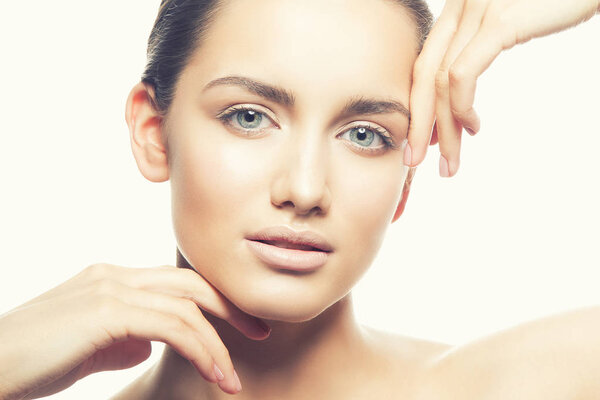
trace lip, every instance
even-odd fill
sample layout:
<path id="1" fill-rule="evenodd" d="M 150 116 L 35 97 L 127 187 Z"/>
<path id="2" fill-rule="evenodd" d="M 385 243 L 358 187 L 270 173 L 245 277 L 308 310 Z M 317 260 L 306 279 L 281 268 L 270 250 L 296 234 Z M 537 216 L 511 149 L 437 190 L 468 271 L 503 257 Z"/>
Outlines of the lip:
<path id="1" fill-rule="evenodd" d="M 333 248 L 323 237 L 316 233 L 309 231 L 297 232 L 285 226 L 277 226 L 261 230 L 246 237 L 246 242 L 249 248 L 257 257 L 268 265 L 290 270 L 299 271 L 312 271 L 324 265 L 328 261 L 329 253 L 333 252 Z M 295 248 L 287 248 L 282 246 L 299 246 L 305 247 L 310 246 L 310 248 L 301 249 Z M 281 246 L 276 246 L 278 242 Z"/>
<path id="2" fill-rule="evenodd" d="M 304 231 L 298 232 L 286 226 L 274 226 L 272 227 L 266 228 L 246 236 L 246 239 L 258 241 L 285 242 L 292 244 L 310 246 L 325 252 L 331 252 L 335 249 L 327 242 L 325 238 L 313 231 Z"/>

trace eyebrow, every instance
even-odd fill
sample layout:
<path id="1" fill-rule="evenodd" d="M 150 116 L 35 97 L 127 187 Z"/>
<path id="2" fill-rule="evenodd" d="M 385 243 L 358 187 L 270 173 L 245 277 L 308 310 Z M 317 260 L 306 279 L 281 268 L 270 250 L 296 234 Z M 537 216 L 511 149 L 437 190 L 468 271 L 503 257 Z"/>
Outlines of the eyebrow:
<path id="1" fill-rule="evenodd" d="M 212 87 L 220 85 L 230 85 L 239 86 L 263 98 L 288 107 L 293 107 L 295 103 L 295 96 L 292 92 L 280 87 L 267 84 L 248 77 L 240 76 L 226 76 L 211 81 L 204 87 L 203 92 Z M 349 99 L 340 113 L 340 119 L 352 115 L 363 115 L 382 114 L 398 112 L 406 116 L 410 122 L 410 113 L 407 107 L 401 102 L 395 100 L 370 98 L 363 96 L 356 96 Z"/>

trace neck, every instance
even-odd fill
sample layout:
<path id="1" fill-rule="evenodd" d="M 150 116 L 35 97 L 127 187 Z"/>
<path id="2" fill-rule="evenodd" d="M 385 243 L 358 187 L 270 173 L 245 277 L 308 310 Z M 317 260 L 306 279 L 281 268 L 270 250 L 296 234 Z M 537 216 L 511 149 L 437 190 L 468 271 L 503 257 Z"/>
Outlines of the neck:
<path id="1" fill-rule="evenodd" d="M 351 293 L 349 293 L 316 317 L 308 321 L 293 323 L 264 319 L 272 330 L 268 338 L 263 340 L 255 340 L 248 338 L 226 321 L 206 312 L 202 314 L 212 324 L 228 351 L 234 366 L 242 383 L 243 390 L 236 395 L 240 399 L 292 398 L 291 394 L 296 392 L 306 394 L 307 388 L 318 393 L 333 387 L 332 383 L 338 376 L 342 385 L 348 376 L 346 366 L 356 365 L 357 360 L 363 359 L 369 355 L 365 331 L 356 323 L 353 312 Z M 154 369 L 151 376 L 152 386 L 162 393 L 168 388 L 170 395 L 175 390 L 178 399 L 198 399 L 198 393 L 206 393 L 209 399 L 231 398 L 215 384 L 205 381 L 189 362 L 167 345 L 161 359 Z M 178 252 L 177 267 L 193 269 Z"/>

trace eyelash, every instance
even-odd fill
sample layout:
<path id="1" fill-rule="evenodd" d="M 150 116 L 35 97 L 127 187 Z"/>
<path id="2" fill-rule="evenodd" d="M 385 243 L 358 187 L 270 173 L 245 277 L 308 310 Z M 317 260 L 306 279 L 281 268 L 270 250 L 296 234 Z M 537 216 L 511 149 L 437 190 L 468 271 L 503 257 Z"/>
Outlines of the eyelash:
<path id="1" fill-rule="evenodd" d="M 344 133 L 348 132 L 353 129 L 364 128 L 373 132 L 381 138 L 384 144 L 380 147 L 374 149 L 356 145 L 352 145 L 360 152 L 371 153 L 377 153 L 391 149 L 397 149 L 398 147 L 391 137 L 387 136 L 387 131 L 381 128 L 367 124 L 359 124 L 351 127 L 343 132 Z M 241 129 L 233 126 L 230 120 L 232 116 L 239 112 L 248 111 L 253 111 L 266 117 L 272 121 L 272 119 L 265 113 L 252 107 L 246 106 L 235 106 L 219 114 L 217 117 L 221 122 L 237 130 L 245 132 L 252 131 L 247 129 Z"/>

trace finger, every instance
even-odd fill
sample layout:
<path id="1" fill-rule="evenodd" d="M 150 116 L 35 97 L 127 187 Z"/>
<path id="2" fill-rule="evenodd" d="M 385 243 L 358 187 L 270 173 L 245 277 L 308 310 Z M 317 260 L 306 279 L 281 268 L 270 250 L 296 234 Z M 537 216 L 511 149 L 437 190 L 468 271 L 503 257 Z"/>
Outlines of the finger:
<path id="1" fill-rule="evenodd" d="M 460 78 L 460 74 L 456 69 L 454 63 L 456 59 L 465 47 L 472 39 L 480 28 L 483 19 L 489 4 L 489 0 L 469 0 L 462 16 L 458 30 L 449 47 L 442 64 L 442 69 L 448 72 L 450 108 L 455 119 L 472 135 L 479 131 L 480 127 L 480 121 L 473 107 L 474 91 L 467 93 L 467 97 L 458 97 L 454 92 L 455 84 Z"/>
<path id="2" fill-rule="evenodd" d="M 434 125 L 432 132 L 432 136 L 431 138 L 430 145 L 434 145 L 438 143 L 437 126 L 437 121 Z"/>
<path id="3" fill-rule="evenodd" d="M 456 173 L 459 167 L 460 159 L 459 155 L 460 151 L 462 126 L 453 117 L 449 107 L 448 84 L 447 73 L 441 69 L 436 76 L 436 121 L 438 141 L 440 150 L 439 171 L 441 177 L 451 177 Z"/>
<path id="4" fill-rule="evenodd" d="M 445 3 L 444 8 L 425 42 L 421 53 L 415 62 L 413 70 L 413 82 L 410 97 L 410 104 L 411 118 L 408 136 L 408 143 L 405 149 L 404 161 L 406 165 L 415 166 L 422 162 L 426 154 L 428 142 L 430 144 L 435 115 L 435 75 L 441 63 L 447 47 L 454 33 L 462 12 L 463 0 L 450 0 Z"/>
<path id="5" fill-rule="evenodd" d="M 457 56 L 452 65 L 452 70 L 450 82 L 450 100 L 451 106 L 457 117 L 466 127 L 470 127 L 474 132 L 478 132 L 480 128 L 480 124 L 479 119 L 474 116 L 473 105 L 477 79 L 484 72 L 503 49 L 502 31 L 484 23 L 469 42 Z"/>
<path id="6" fill-rule="evenodd" d="M 261 326 L 261 320 L 245 313 L 233 304 L 199 274 L 193 270 L 168 266 L 141 268 L 119 267 L 118 280 L 132 287 L 190 299 L 201 306 L 204 310 L 226 321 L 247 336 L 253 339 L 264 339 L 269 335 Z"/>
<path id="7" fill-rule="evenodd" d="M 219 382 L 219 386 L 228 392 L 237 393 L 237 380 L 233 364 L 231 360 L 229 352 L 221 340 L 216 330 L 211 324 L 203 315 L 198 307 L 198 305 L 191 300 L 164 294 L 130 287 L 121 283 L 113 281 L 109 284 L 113 285 L 113 295 L 121 301 L 133 306 L 143 308 L 147 308 L 167 314 L 175 315 L 196 331 L 202 339 L 203 344 L 225 378 Z"/>
<path id="8" fill-rule="evenodd" d="M 450 81 L 453 71 L 450 71 L 451 66 L 458 55 L 479 29 L 488 1 L 470 0 L 463 11 L 459 27 L 448 48 L 436 77 L 436 113 L 437 129 L 440 152 L 440 175 L 446 177 L 454 176 L 458 170 L 460 162 L 460 152 L 462 129 L 462 123 L 456 119 L 450 103 Z M 471 108 L 469 115 L 473 118 L 479 119 Z"/>
<path id="9" fill-rule="evenodd" d="M 132 306 L 115 298 L 104 301 L 98 309 L 98 313 L 94 315 L 94 322 L 107 332 L 107 342 L 120 342 L 128 339 L 151 340 L 159 341 L 169 345 L 184 358 L 188 359 L 206 380 L 214 383 L 218 381 L 214 373 L 213 367 L 214 361 L 198 333 L 176 315 L 169 314 L 143 307 Z M 98 345 L 99 349 L 104 346 Z"/>

